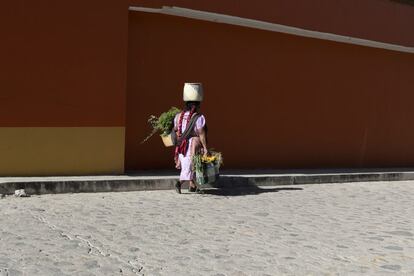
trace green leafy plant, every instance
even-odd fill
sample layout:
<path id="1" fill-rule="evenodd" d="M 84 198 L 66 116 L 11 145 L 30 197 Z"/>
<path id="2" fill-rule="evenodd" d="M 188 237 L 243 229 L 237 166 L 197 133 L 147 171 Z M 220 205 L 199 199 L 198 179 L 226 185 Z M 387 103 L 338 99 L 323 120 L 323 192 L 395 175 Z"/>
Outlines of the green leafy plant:
<path id="1" fill-rule="evenodd" d="M 141 144 L 145 142 L 150 138 L 156 133 L 158 132 L 162 135 L 168 135 L 172 130 L 174 126 L 174 119 L 177 114 L 181 112 L 181 110 L 176 107 L 171 107 L 169 110 L 159 115 L 159 117 L 158 117 L 154 115 L 150 115 L 148 122 L 152 128 L 152 130 L 150 134 L 141 142 Z"/>

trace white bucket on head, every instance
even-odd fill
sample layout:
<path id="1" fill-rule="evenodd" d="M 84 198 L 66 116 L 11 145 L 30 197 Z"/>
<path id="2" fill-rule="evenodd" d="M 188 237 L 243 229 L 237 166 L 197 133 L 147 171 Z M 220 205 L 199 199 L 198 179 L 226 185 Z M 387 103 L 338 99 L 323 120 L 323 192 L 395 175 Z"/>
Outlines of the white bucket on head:
<path id="1" fill-rule="evenodd" d="M 201 83 L 186 83 L 184 84 L 183 95 L 183 100 L 187 102 L 188 101 L 197 101 L 201 102 L 203 99 L 203 87 Z"/>

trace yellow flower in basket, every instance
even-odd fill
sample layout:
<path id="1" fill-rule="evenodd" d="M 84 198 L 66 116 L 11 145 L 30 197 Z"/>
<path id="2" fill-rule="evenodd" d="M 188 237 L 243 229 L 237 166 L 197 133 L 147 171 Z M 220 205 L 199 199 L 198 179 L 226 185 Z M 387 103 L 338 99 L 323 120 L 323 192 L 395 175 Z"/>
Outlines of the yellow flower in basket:
<path id="1" fill-rule="evenodd" d="M 210 156 L 202 156 L 202 162 L 205 163 L 211 163 L 216 161 L 217 157 L 214 155 Z"/>

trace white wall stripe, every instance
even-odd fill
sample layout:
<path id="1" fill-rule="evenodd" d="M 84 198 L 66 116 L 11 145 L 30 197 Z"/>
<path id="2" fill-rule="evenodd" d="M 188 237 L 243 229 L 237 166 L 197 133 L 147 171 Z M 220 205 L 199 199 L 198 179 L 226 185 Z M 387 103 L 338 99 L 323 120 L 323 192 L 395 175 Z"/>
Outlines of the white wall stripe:
<path id="1" fill-rule="evenodd" d="M 294 27 L 262 21 L 215 13 L 177 7 L 172 7 L 164 6 L 159 9 L 132 6 L 128 10 L 133 11 L 162 14 L 201 20 L 234 25 L 257 29 L 288 34 L 299 36 L 319 39 L 357 45 L 369 47 L 378 48 L 394 51 L 409 53 L 414 53 L 414 48 L 396 44 L 392 44 L 352 37 L 339 35 L 331 33 L 327 33 L 315 31 Z"/>

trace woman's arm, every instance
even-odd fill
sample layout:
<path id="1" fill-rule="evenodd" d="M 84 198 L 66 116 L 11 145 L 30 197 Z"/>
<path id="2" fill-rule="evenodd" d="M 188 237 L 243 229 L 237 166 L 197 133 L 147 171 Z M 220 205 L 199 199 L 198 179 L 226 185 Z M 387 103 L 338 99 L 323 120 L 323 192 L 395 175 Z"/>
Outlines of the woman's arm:
<path id="1" fill-rule="evenodd" d="M 203 128 L 199 130 L 199 134 L 201 145 L 202 143 L 203 151 L 204 155 L 207 155 L 208 154 L 206 134 L 205 128 L 203 126 Z"/>

